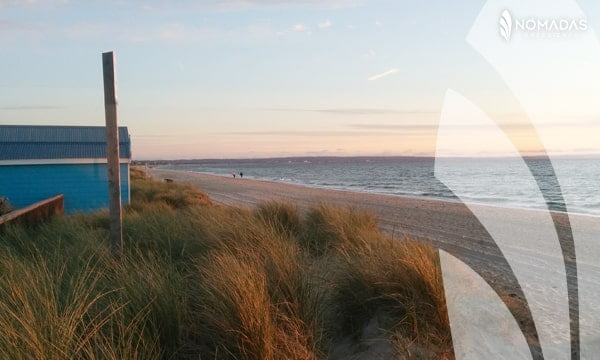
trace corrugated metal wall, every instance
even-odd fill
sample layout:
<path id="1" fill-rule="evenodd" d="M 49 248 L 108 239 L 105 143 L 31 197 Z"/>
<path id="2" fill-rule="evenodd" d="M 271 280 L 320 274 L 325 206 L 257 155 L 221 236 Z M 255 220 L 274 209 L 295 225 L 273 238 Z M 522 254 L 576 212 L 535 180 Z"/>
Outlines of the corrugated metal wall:
<path id="1" fill-rule="evenodd" d="M 20 208 L 61 193 L 65 195 L 65 212 L 70 213 L 78 211 L 91 211 L 108 207 L 108 185 L 106 164 L 63 164 L 59 165 L 28 165 L 0 166 L 0 196 L 7 197 L 14 208 Z M 121 164 L 122 201 L 124 205 L 129 203 L 129 164 Z"/>

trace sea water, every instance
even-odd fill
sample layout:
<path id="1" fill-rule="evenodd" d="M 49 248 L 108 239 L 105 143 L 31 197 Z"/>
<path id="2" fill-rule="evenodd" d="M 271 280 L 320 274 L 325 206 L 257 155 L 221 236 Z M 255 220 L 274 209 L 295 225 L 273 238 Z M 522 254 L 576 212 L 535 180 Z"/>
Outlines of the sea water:
<path id="1" fill-rule="evenodd" d="M 207 173 L 231 177 L 234 172 L 239 176 L 240 171 L 247 178 L 334 189 L 395 195 L 432 198 L 458 201 L 457 197 L 435 177 L 435 159 L 414 157 L 298 157 L 290 158 L 219 160 L 196 160 L 192 163 L 179 162 L 161 168 Z M 461 201 L 508 207 L 548 209 L 595 215 L 600 215 L 600 158 L 560 158 L 550 161 L 545 158 L 526 158 L 525 162 L 530 170 L 526 175 L 532 180 L 523 179 L 523 160 L 511 158 L 451 158 L 453 172 L 449 175 L 458 177 L 468 191 L 461 194 Z M 535 181 L 546 202 L 542 204 L 532 200 L 540 196 L 517 186 L 522 180 Z M 558 182 L 553 168 L 560 168 Z M 563 198 L 569 199 L 567 205 Z M 568 190 L 568 196 L 562 196 Z"/>

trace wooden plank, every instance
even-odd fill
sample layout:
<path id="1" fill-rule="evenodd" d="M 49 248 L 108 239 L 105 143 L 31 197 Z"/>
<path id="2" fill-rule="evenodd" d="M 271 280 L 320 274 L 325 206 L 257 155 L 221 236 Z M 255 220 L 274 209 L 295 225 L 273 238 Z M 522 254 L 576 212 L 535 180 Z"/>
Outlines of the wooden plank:
<path id="1" fill-rule="evenodd" d="M 115 73 L 115 57 L 113 52 L 102 53 L 104 85 L 105 111 L 106 127 L 108 182 L 109 188 L 110 238 L 112 251 L 115 256 L 120 257 L 122 253 L 123 242 L 122 235 L 122 211 L 119 155 L 119 140 L 117 120 L 117 95 Z"/>
<path id="2" fill-rule="evenodd" d="M 45 220 L 54 215 L 62 215 L 64 212 L 64 196 L 61 194 L 50 198 L 46 199 L 28 206 L 24 208 L 13 211 L 0 217 L 0 226 L 4 225 L 10 222 L 23 220 L 27 223 L 37 223 Z"/>

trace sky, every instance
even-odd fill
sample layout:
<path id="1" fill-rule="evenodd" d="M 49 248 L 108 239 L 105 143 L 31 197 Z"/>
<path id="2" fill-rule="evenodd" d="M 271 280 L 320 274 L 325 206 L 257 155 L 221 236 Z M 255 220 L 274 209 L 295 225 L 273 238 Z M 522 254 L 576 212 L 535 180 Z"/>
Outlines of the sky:
<path id="1" fill-rule="evenodd" d="M 527 120 L 516 114 L 507 91 L 511 83 L 467 39 L 486 2 L 466 0 L 459 2 L 437 1 L 297 0 L 179 0 L 175 1 L 109 0 L 0 0 L 0 124 L 104 125 L 101 52 L 115 51 L 117 62 L 119 125 L 128 126 L 132 138 L 134 159 L 241 158 L 291 156 L 434 155 L 437 131 L 447 89 L 456 89 L 479 106 L 502 127 L 523 153 L 536 153 L 551 143 L 560 154 L 600 154 L 597 142 L 600 113 L 592 101 L 582 104 L 571 100 L 539 117 L 536 126 L 542 136 L 527 128 Z M 578 3 L 590 27 L 585 36 L 593 37 L 600 22 L 600 3 L 590 0 Z M 567 98 L 573 91 L 558 93 L 542 86 L 529 89 L 547 102 L 549 97 Z M 477 126 L 455 135 L 463 143 L 478 144 Z M 597 69 L 575 69 L 571 78 L 593 79 Z M 539 47 L 569 47 L 564 40 L 538 40 Z M 585 96 L 597 93 L 583 79 L 576 84 Z M 501 42 L 495 17 L 489 22 L 495 41 Z M 552 58 L 556 62 L 572 61 L 573 55 L 565 52 Z M 500 150 L 476 145 L 481 153 L 490 154 Z M 519 59 L 524 63 L 533 62 L 533 55 Z"/>

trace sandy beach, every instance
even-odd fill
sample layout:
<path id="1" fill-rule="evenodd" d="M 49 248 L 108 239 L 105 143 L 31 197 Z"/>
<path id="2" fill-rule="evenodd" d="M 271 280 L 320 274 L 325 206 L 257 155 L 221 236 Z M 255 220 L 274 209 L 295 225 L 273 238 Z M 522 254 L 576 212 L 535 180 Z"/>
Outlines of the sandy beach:
<path id="1" fill-rule="evenodd" d="M 338 205 L 358 207 L 372 211 L 379 217 L 381 230 L 395 237 L 408 237 L 426 242 L 455 256 L 477 271 L 512 308 L 513 313 L 522 315 L 530 312 L 525 305 L 523 292 L 519 289 L 517 280 L 499 248 L 486 229 L 466 205 L 458 202 L 429 199 L 324 189 L 284 183 L 226 177 L 207 174 L 171 170 L 149 169 L 150 174 L 157 179 L 169 178 L 177 182 L 189 183 L 197 186 L 207 193 L 215 202 L 224 204 L 251 207 L 268 200 L 278 200 L 289 201 L 295 204 L 302 210 L 306 210 L 312 205 L 322 202 Z M 545 212 L 533 210 L 500 208 L 477 205 L 487 211 L 493 212 L 502 222 L 503 226 L 523 232 L 535 234 L 540 229 Z M 552 212 L 551 216 L 555 221 L 557 233 L 562 245 L 566 250 L 567 269 L 572 265 L 573 256 L 569 218 L 565 213 Z M 522 260 L 525 267 L 530 266 L 532 274 L 540 271 L 539 264 L 529 260 L 541 259 L 541 263 L 557 260 L 542 253 L 525 253 Z M 586 224 L 588 231 L 598 233 L 598 224 L 595 218 L 583 216 L 575 216 L 579 224 Z M 573 285 L 573 273 L 568 270 L 569 286 Z M 529 322 L 526 318 L 521 325 L 527 330 Z"/>
<path id="2" fill-rule="evenodd" d="M 169 178 L 175 181 L 188 183 L 198 186 L 216 202 L 232 205 L 253 206 L 263 201 L 272 200 L 291 201 L 301 209 L 305 209 L 317 203 L 322 202 L 345 206 L 354 206 L 370 210 L 380 218 L 382 231 L 394 236 L 406 236 L 427 242 L 456 256 L 475 269 L 489 281 L 498 285 L 504 284 L 510 287 L 514 280 L 509 274 L 508 266 L 501 253 L 486 230 L 466 205 L 456 202 L 429 199 L 355 192 L 308 187 L 284 183 L 226 177 L 207 174 L 170 170 L 150 169 L 150 175 L 160 179 Z M 543 212 L 532 210 L 510 209 L 497 208 L 504 223 L 511 227 L 523 229 L 531 229 L 537 226 L 536 218 Z M 551 217 L 555 218 L 560 239 L 564 242 L 570 239 L 569 220 L 565 213 L 553 213 Z M 590 232 L 595 223 L 590 220 Z M 567 255 L 572 258 L 572 252 Z"/>

